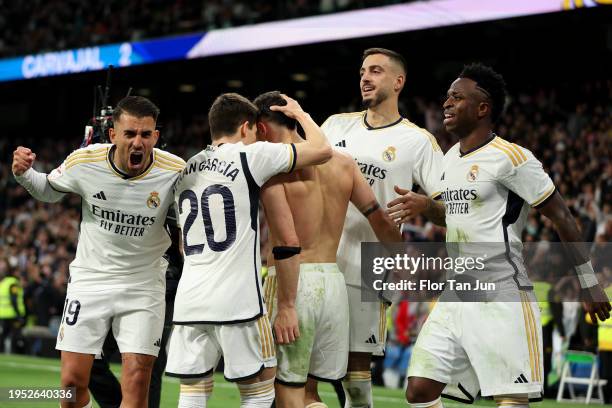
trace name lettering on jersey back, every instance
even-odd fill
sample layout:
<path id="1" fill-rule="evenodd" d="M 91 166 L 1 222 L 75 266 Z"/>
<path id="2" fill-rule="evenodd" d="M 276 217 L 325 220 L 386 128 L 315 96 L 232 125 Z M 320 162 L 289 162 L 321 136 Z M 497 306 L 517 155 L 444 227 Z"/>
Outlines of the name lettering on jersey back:
<path id="1" fill-rule="evenodd" d="M 370 163 L 366 163 L 358 161 L 355 157 L 355 160 L 362 173 L 368 182 L 371 187 L 376 179 L 380 180 L 384 180 L 387 174 L 387 170 Z"/>
<path id="2" fill-rule="evenodd" d="M 234 182 L 240 171 L 240 169 L 236 167 L 234 161 L 227 163 L 226 161 L 215 158 L 208 158 L 200 162 L 195 161 L 188 164 L 183 171 L 177 182 L 177 184 L 181 182 L 184 177 L 196 171 L 213 171 L 232 179 Z"/>
<path id="3" fill-rule="evenodd" d="M 469 214 L 470 202 L 479 199 L 475 189 L 448 189 L 448 188 L 441 193 L 441 197 L 444 202 L 446 210 L 446 214 L 452 215 L 459 214 Z"/>
<path id="4" fill-rule="evenodd" d="M 94 204 L 92 204 L 92 214 L 95 216 L 100 218 L 99 223 L 100 227 L 110 232 L 114 232 L 116 234 L 128 236 L 143 236 L 146 227 L 155 224 L 156 217 L 143 216 L 139 214 L 132 214 L 116 209 L 112 209 L 104 208 Z"/>

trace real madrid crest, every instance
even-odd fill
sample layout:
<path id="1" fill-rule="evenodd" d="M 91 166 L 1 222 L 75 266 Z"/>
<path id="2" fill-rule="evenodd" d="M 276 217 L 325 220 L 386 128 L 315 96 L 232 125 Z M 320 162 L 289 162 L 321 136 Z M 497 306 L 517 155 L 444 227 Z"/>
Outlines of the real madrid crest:
<path id="1" fill-rule="evenodd" d="M 152 209 L 157 208 L 161 205 L 161 201 L 159 197 L 159 193 L 155 191 L 151 192 L 149 197 L 147 200 L 147 206 Z"/>
<path id="2" fill-rule="evenodd" d="M 383 152 L 382 156 L 383 160 L 389 162 L 395 160 L 396 156 L 396 148 L 392 146 L 390 146 Z"/>
<path id="3" fill-rule="evenodd" d="M 467 175 L 467 180 L 471 182 L 477 181 L 476 180 L 478 176 L 479 170 L 479 169 L 478 165 L 472 165 L 470 170 Z"/>

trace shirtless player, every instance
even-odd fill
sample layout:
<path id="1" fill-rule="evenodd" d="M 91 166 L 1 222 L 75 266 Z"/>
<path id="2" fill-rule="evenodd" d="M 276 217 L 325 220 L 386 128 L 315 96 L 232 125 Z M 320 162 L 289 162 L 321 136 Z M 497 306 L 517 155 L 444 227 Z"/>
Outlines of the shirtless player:
<path id="1" fill-rule="evenodd" d="M 324 407 L 319 399 L 305 394 L 305 387 L 308 377 L 316 380 L 331 381 L 343 378 L 347 370 L 349 325 L 347 293 L 343 276 L 336 264 L 336 254 L 349 202 L 353 203 L 366 217 L 381 242 L 401 242 L 401 233 L 379 206 L 374 195 L 353 159 L 347 155 L 334 150 L 332 159 L 323 165 L 308 167 L 288 175 L 276 175 L 264 187 L 261 195 L 269 226 L 274 259 L 269 259 L 270 268 L 264 291 L 276 338 L 278 363 L 276 382 L 276 398 L 279 407 Z M 299 143 L 304 140 L 297 134 L 296 121 L 268 109 L 273 105 L 285 105 L 284 101 L 278 92 L 269 92 L 259 96 L 254 102 L 260 111 L 259 132 L 267 141 Z"/>

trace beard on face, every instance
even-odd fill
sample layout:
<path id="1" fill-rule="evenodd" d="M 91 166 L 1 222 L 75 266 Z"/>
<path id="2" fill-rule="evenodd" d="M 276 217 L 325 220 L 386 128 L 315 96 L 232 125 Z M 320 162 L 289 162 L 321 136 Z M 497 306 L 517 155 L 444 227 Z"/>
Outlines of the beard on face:
<path id="1" fill-rule="evenodd" d="M 362 107 L 366 109 L 372 108 L 377 106 L 383 102 L 388 98 L 388 93 L 382 90 L 378 90 L 380 91 L 373 97 L 366 99 L 362 99 Z"/>

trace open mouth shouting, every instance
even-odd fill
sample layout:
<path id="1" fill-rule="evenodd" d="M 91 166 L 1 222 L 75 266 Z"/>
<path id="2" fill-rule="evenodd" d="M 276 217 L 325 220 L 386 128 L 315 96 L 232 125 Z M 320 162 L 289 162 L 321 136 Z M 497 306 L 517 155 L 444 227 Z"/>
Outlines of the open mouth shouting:
<path id="1" fill-rule="evenodd" d="M 144 163 L 144 152 L 142 151 L 131 151 L 129 157 L 129 167 L 132 169 L 137 169 L 141 167 Z"/>

